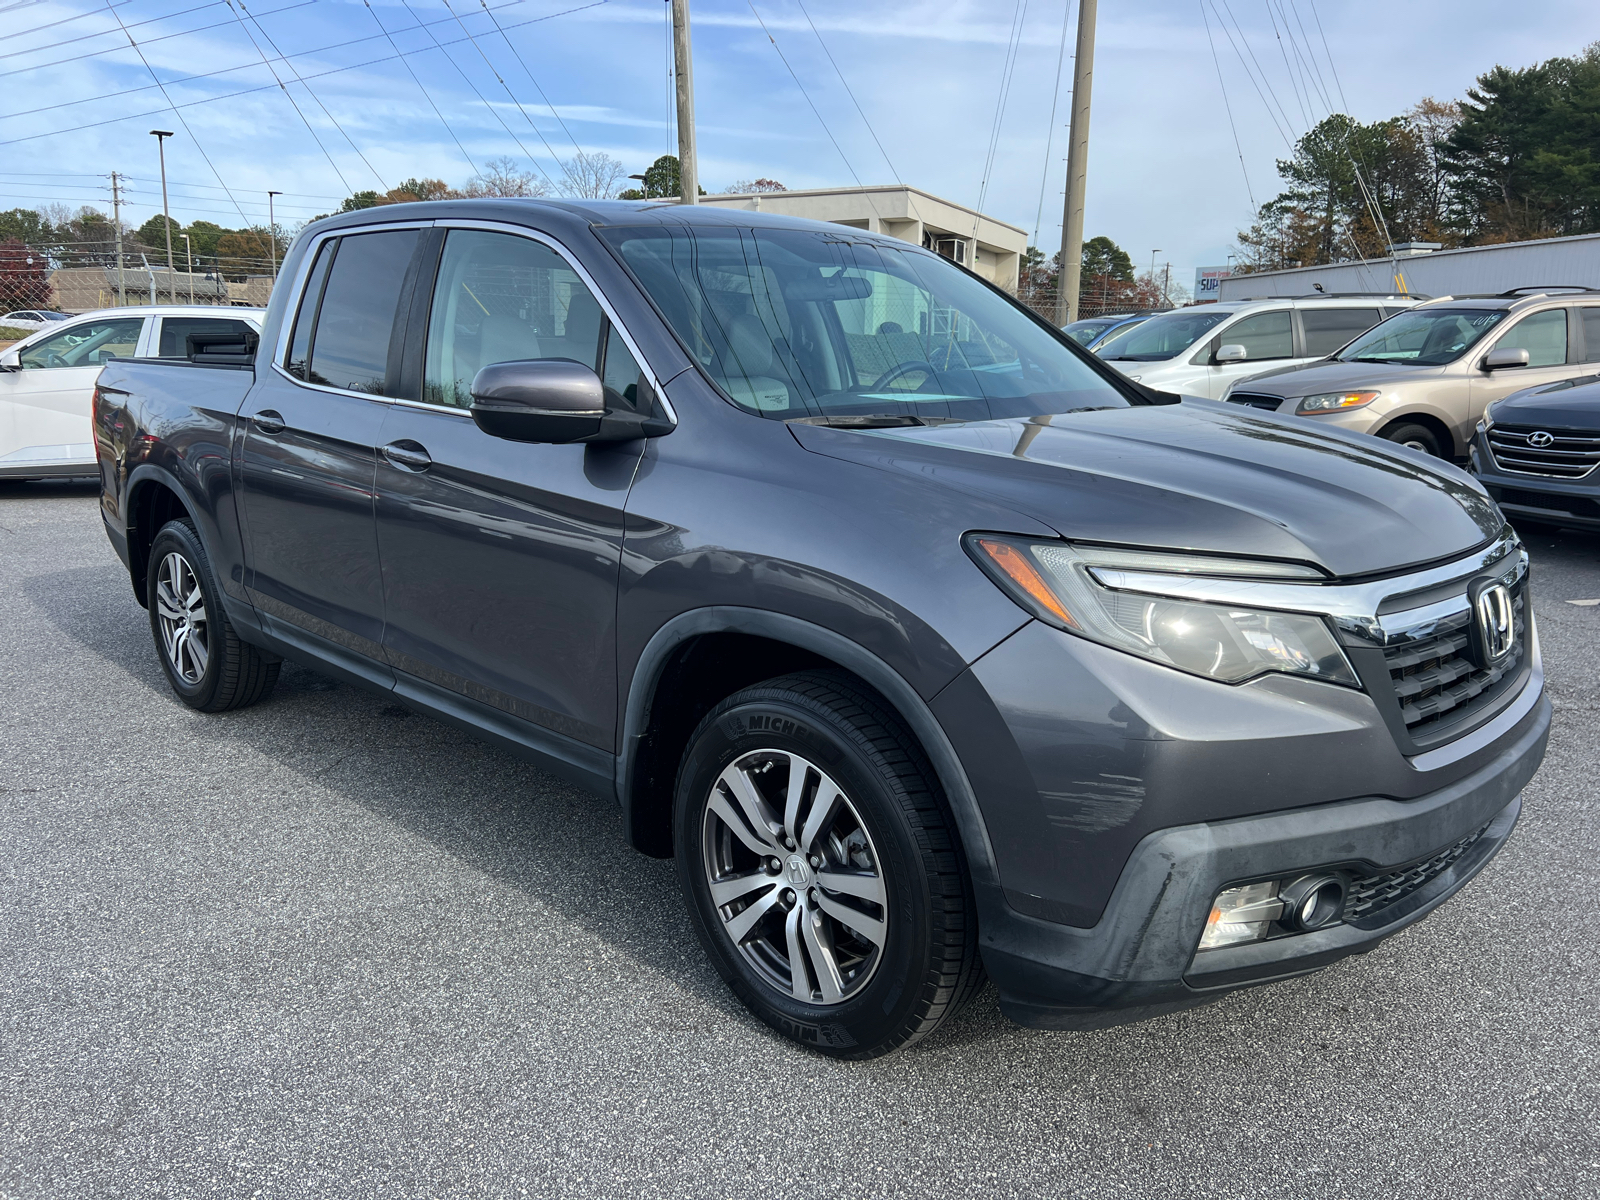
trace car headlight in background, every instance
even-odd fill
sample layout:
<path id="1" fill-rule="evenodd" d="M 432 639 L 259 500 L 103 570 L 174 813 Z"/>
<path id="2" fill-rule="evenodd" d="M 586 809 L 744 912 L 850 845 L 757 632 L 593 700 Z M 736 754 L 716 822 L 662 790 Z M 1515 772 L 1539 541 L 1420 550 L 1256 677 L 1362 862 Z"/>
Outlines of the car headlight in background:
<path id="1" fill-rule="evenodd" d="M 1494 427 L 1493 412 L 1500 401 L 1496 400 L 1488 404 L 1485 409 L 1478 424 L 1478 428 L 1482 430 L 1487 431 Z"/>
<path id="2" fill-rule="evenodd" d="M 1364 407 L 1378 398 L 1381 392 L 1374 390 L 1331 392 L 1305 396 L 1298 403 L 1296 412 L 1300 414 L 1334 412 Z"/>
<path id="3" fill-rule="evenodd" d="M 1108 587 L 1095 575 L 1095 569 L 1201 575 L 1258 580 L 1320 580 L 1325 577 L 1313 568 L 1291 564 L 1017 540 L 988 535 L 968 535 L 968 552 L 1003 589 L 1039 619 L 1075 634 L 1198 676 L 1236 684 L 1274 671 L 1359 687 L 1359 680 L 1324 617 L 1314 615 L 1147 595 Z"/>

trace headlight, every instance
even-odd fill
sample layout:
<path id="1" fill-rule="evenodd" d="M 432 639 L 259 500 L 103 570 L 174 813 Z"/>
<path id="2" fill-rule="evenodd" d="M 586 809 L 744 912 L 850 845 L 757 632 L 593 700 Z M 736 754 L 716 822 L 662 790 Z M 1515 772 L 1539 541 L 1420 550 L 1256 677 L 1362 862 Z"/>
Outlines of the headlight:
<path id="1" fill-rule="evenodd" d="M 1228 683 L 1240 683 L 1269 672 L 1295 674 L 1358 687 L 1360 683 L 1324 617 L 1147 595 L 1108 587 L 1096 576 L 1095 569 L 1202 575 L 1259 580 L 1319 580 L 1325 577 L 1313 568 L 1293 564 L 1126 550 L 968 535 L 967 551 L 1003 589 L 1037 618 L 1075 634 L 1196 675 Z"/>
<path id="2" fill-rule="evenodd" d="M 1299 402 L 1296 411 L 1302 414 L 1340 411 L 1364 407 L 1379 397 L 1381 393 L 1375 390 L 1324 393 L 1305 396 Z"/>
<path id="3" fill-rule="evenodd" d="M 1496 400 L 1487 405 L 1482 415 L 1479 425 L 1480 428 L 1486 431 L 1492 429 L 1494 425 L 1493 412 L 1500 401 Z"/>

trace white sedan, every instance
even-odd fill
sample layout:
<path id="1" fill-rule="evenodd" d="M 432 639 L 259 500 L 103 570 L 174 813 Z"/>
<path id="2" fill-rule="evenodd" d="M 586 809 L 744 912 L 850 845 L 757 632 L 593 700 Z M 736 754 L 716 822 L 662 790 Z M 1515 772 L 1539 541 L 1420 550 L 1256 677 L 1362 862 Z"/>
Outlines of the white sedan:
<path id="1" fill-rule="evenodd" d="M 66 315 L 49 310 L 16 310 L 0 316 L 0 327 L 29 330 L 40 330 L 49 327 L 52 323 L 67 319 Z"/>
<path id="2" fill-rule="evenodd" d="M 90 424 L 94 385 L 104 363 L 111 357 L 187 357 L 187 338 L 189 334 L 260 332 L 264 309 L 167 305 L 104 309 L 52 323 L 0 354 L 0 480 L 35 479 L 95 474 L 97 465 Z"/>

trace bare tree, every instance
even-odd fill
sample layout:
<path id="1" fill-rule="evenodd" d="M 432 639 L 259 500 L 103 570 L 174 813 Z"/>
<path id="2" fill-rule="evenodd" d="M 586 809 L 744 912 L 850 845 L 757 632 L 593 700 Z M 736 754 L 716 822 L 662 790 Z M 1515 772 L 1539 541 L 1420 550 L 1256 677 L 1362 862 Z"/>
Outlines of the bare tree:
<path id="1" fill-rule="evenodd" d="M 786 186 L 775 180 L 763 177 L 758 179 L 736 181 L 724 189 L 724 194 L 742 194 L 783 192 L 788 190 Z"/>
<path id="2" fill-rule="evenodd" d="M 520 169 L 515 160 L 508 156 L 487 161 L 482 171 L 470 178 L 460 192 L 462 196 L 472 198 L 497 197 L 536 197 L 546 195 L 547 189 L 532 171 Z"/>
<path id="3" fill-rule="evenodd" d="M 575 157 L 563 163 L 562 194 L 580 198 L 607 199 L 616 197 L 619 183 L 626 177 L 626 169 L 623 163 L 602 152 L 586 153 L 580 151 Z"/>

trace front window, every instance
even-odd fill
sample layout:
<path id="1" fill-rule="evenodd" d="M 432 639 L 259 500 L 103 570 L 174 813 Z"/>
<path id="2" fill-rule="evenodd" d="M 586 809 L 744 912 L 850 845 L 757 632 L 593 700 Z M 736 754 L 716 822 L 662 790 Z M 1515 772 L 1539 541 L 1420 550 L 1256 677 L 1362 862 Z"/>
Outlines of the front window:
<path id="1" fill-rule="evenodd" d="M 1461 357 L 1506 317 L 1505 310 L 1421 310 L 1413 309 L 1390 318 L 1355 340 L 1336 357 L 1338 361 L 1353 362 L 1399 363 L 1426 366 L 1444 365 Z"/>
<path id="2" fill-rule="evenodd" d="M 682 227 L 616 227 L 599 231 L 618 252 L 708 375 L 740 406 L 778 421 L 802 418 L 896 417 L 977 420 L 1128 406 L 1115 389 L 1028 315 L 954 266 L 912 248 L 902 250 L 840 232 Z"/>
<path id="3" fill-rule="evenodd" d="M 135 353 L 143 322 L 142 318 L 109 318 L 83 322 L 28 347 L 20 353 L 20 365 L 26 369 L 52 369 L 99 366 L 112 357 L 128 357 Z"/>
<path id="4" fill-rule="evenodd" d="M 1156 316 L 1110 338 L 1097 349 L 1101 357 L 1110 361 L 1127 361 L 1146 362 L 1161 361 L 1181 355 L 1224 320 L 1232 315 L 1231 311 L 1205 311 L 1185 310 Z"/>

